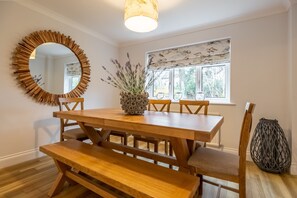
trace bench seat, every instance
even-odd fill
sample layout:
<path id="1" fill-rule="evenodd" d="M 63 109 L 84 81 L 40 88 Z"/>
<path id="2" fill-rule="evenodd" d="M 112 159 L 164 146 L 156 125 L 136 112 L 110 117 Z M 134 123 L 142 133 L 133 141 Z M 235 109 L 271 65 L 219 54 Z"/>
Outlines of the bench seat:
<path id="1" fill-rule="evenodd" d="M 59 174 L 50 191 L 49 196 L 53 196 L 61 191 L 65 181 L 73 182 L 74 181 L 82 185 L 100 195 L 104 197 L 119 197 L 114 192 L 97 185 L 92 179 L 88 179 L 88 177 L 98 180 L 133 197 L 154 197 L 163 198 L 167 197 L 173 198 L 194 197 L 195 194 L 199 185 L 199 178 L 188 174 L 176 171 L 147 162 L 124 155 L 105 148 L 88 144 L 74 140 L 69 140 L 62 142 L 41 146 L 40 150 L 54 159 L 59 170 Z"/>

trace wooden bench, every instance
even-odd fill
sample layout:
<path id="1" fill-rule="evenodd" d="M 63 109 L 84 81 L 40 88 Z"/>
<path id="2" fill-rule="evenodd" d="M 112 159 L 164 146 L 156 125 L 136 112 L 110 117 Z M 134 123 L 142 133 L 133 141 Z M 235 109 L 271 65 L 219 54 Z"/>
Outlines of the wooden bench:
<path id="1" fill-rule="evenodd" d="M 62 142 L 41 146 L 39 150 L 53 158 L 59 171 L 58 175 L 48 194 L 51 197 L 59 193 L 62 189 L 65 181 L 72 183 L 76 182 L 98 194 L 104 197 L 120 197 L 116 193 L 103 185 L 99 185 L 97 181 L 102 182 L 133 197 L 154 197 L 163 198 L 167 197 L 174 198 L 194 197 L 199 185 L 199 178 L 185 173 L 176 171 L 118 153 L 106 148 L 95 146 L 74 140 L 69 140 Z"/>

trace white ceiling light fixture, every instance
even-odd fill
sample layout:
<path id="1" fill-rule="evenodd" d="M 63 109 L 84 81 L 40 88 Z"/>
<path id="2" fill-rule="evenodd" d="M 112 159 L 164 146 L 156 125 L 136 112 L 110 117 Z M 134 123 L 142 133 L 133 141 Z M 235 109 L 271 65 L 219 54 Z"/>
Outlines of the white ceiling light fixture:
<path id="1" fill-rule="evenodd" d="M 135 32 L 148 32 L 152 31 L 157 28 L 158 24 L 158 4 L 157 0 L 125 0 L 125 17 L 124 15 L 125 22 L 125 26 L 129 29 Z"/>

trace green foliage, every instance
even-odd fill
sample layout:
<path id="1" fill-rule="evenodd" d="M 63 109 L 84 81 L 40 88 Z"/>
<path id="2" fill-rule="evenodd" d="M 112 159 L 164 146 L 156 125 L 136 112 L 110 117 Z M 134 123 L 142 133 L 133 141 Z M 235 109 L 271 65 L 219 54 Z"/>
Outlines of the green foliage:
<path id="1" fill-rule="evenodd" d="M 202 75 L 203 81 L 203 86 L 202 88 L 206 98 L 221 98 L 225 97 L 224 88 L 225 84 L 223 79 L 224 74 L 223 72 L 225 71 L 223 67 L 206 67 L 208 68 L 203 68 L 203 77 Z"/>
<path id="2" fill-rule="evenodd" d="M 188 98 L 194 98 L 195 96 L 196 89 L 195 74 L 196 69 L 193 67 L 186 69 L 184 73 L 185 90 L 187 97 Z"/>

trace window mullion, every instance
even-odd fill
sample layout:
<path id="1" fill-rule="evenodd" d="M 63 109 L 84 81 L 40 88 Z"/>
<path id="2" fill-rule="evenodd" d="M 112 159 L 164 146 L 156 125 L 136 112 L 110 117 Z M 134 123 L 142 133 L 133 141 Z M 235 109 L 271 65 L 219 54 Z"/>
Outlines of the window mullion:
<path id="1" fill-rule="evenodd" d="M 201 76 L 201 67 L 199 66 L 197 67 L 196 68 L 196 93 L 202 91 L 201 88 L 201 79 L 202 81 Z"/>
<path id="2" fill-rule="evenodd" d="M 172 101 L 174 99 L 173 94 L 174 80 L 174 69 L 170 69 L 169 76 L 169 97 Z"/>

